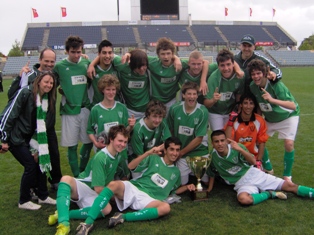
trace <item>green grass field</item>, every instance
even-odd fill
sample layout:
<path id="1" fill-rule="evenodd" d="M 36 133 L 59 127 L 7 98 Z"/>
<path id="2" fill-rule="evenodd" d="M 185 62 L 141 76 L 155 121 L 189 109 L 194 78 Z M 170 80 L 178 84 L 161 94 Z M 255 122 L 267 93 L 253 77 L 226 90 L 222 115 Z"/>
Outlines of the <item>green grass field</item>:
<path id="1" fill-rule="evenodd" d="M 97 221 L 91 234 L 95 235 L 104 234 L 225 234 L 314 234 L 314 222 L 313 218 L 314 208 L 314 201 L 310 199 L 304 199 L 289 193 L 287 201 L 277 200 L 269 200 L 255 206 L 245 207 L 240 205 L 236 199 L 236 194 L 230 186 L 223 185 L 218 182 L 211 193 L 208 201 L 202 202 L 192 202 L 187 194 L 182 195 L 182 202 L 171 206 L 172 210 L 168 216 L 152 221 L 125 223 L 111 230 L 107 229 L 108 217 Z M 21 235 L 54 234 L 56 229 L 47 225 L 48 215 L 54 212 L 56 207 L 45 205 L 38 211 L 30 211 L 17 209 L 20 180 L 23 169 L 10 153 L 0 154 L 0 177 L 1 181 L 0 192 L 0 234 L 16 234 Z M 314 187 L 314 145 L 312 141 L 314 130 L 313 122 L 314 116 L 312 92 L 314 88 L 314 67 L 306 67 L 304 68 L 283 68 L 283 81 L 288 87 L 300 105 L 301 109 L 299 128 L 295 144 L 296 154 L 293 172 L 293 182 Z M 276 175 L 281 176 L 283 169 L 283 142 L 274 137 L 270 138 L 267 144 Z M 63 174 L 70 174 L 71 172 L 67 162 L 65 149 L 60 147 L 62 170 Z M 6 93 L 11 80 L 4 80 L 5 93 L 0 93 L 0 110 L 2 111 L 7 101 Z M 71 221 L 71 234 L 75 234 L 75 229 L 80 221 Z M 60 120 L 58 116 L 56 128 L 60 140 Z M 52 191 L 50 196 L 56 199 L 56 193 Z"/>

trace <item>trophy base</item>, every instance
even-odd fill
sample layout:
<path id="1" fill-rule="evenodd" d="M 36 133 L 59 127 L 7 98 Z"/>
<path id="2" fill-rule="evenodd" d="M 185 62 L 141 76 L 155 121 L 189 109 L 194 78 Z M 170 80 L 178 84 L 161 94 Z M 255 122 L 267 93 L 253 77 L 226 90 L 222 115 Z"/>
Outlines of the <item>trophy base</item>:
<path id="1" fill-rule="evenodd" d="M 208 194 L 207 190 L 204 190 L 204 189 L 200 191 L 193 191 L 189 192 L 191 193 L 191 199 L 194 201 L 203 201 L 208 200 Z"/>

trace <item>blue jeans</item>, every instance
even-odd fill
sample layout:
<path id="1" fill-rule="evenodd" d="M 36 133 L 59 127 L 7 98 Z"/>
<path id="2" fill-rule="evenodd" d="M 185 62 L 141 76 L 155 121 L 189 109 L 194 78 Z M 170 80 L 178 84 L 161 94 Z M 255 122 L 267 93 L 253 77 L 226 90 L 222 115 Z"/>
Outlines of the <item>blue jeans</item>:
<path id="1" fill-rule="evenodd" d="M 36 163 L 29 149 L 29 146 L 25 146 L 19 145 L 21 146 L 10 146 L 9 150 L 20 164 L 24 167 L 24 172 L 21 179 L 20 190 L 20 194 L 19 203 L 22 204 L 31 200 L 30 188 L 37 187 L 37 195 L 41 200 L 45 200 L 48 196 L 47 181 L 46 174 L 41 172 L 40 168 L 38 163 Z"/>

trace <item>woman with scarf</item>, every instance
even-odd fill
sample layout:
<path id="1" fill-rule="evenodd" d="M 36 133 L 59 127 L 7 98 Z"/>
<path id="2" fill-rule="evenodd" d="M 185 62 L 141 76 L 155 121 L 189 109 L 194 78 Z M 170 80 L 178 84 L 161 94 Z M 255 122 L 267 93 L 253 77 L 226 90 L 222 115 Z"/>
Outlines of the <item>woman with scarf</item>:
<path id="1" fill-rule="evenodd" d="M 43 72 L 35 79 L 33 84 L 19 90 L 16 95 L 8 104 L 5 108 L 0 117 L 0 134 L 2 145 L 1 153 L 9 150 L 17 160 L 24 168 L 24 172 L 22 176 L 20 188 L 20 195 L 18 207 L 22 209 L 34 210 L 38 210 L 41 206 L 31 201 L 30 188 L 37 187 L 38 204 L 50 204 L 55 205 L 56 201 L 48 196 L 47 181 L 47 177 L 51 168 L 50 159 L 47 140 L 46 127 L 49 123 L 50 119 L 46 117 L 48 112 L 55 112 L 56 92 L 56 84 L 54 76 L 51 72 Z M 35 153 L 30 146 L 30 142 L 32 138 L 38 142 Z"/>

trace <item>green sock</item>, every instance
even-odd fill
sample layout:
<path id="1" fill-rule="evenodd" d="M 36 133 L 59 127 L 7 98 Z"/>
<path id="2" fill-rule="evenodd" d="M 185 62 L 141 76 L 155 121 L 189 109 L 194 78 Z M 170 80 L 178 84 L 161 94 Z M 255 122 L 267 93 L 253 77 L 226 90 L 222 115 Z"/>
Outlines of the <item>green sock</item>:
<path id="1" fill-rule="evenodd" d="M 62 182 L 60 182 L 58 186 L 57 196 L 56 205 L 57 203 L 58 219 L 58 223 L 61 223 L 65 225 L 65 226 L 69 226 L 69 209 L 71 192 L 71 188 L 69 184 Z"/>
<path id="2" fill-rule="evenodd" d="M 70 167 L 74 177 L 76 177 L 78 176 L 80 172 L 79 171 L 78 162 L 77 149 L 78 145 L 73 146 L 69 147 L 68 148 L 68 159 Z"/>
<path id="3" fill-rule="evenodd" d="M 72 219 L 80 219 L 82 220 L 87 218 L 88 217 L 88 213 L 91 207 L 85 207 L 85 208 L 74 210 L 70 210 L 69 214 L 69 218 Z M 101 218 L 105 217 L 104 216 L 101 211 L 100 211 L 97 217 L 97 219 Z"/>
<path id="4" fill-rule="evenodd" d="M 268 171 L 271 171 L 273 168 L 271 163 L 269 159 L 269 153 L 266 147 L 265 146 L 264 153 L 262 159 L 262 164 L 264 169 Z"/>
<path id="5" fill-rule="evenodd" d="M 255 194 L 251 194 L 251 195 L 253 199 L 253 205 L 259 204 L 260 203 L 270 198 L 270 193 L 268 192 L 260 192 L 262 193 Z"/>
<path id="6" fill-rule="evenodd" d="M 93 143 L 88 143 L 90 144 L 83 144 L 80 150 L 80 172 L 84 171 L 86 167 L 90 157 L 90 153 L 93 146 Z"/>
<path id="7" fill-rule="evenodd" d="M 157 208 L 147 208 L 134 212 L 127 213 L 123 215 L 124 220 L 127 221 L 136 221 L 149 220 L 158 218 L 158 212 Z"/>
<path id="8" fill-rule="evenodd" d="M 295 151 L 294 150 L 290 152 L 286 152 L 285 150 L 284 157 L 284 171 L 283 176 L 291 176 L 292 174 L 292 168 L 294 161 L 294 155 Z"/>
<path id="9" fill-rule="evenodd" d="M 314 196 L 314 189 L 309 187 L 303 186 L 300 185 L 298 188 L 297 195 L 299 196 L 313 198 Z"/>
<path id="10" fill-rule="evenodd" d="M 104 188 L 97 198 L 95 199 L 93 204 L 88 213 L 88 216 L 85 221 L 86 224 L 93 224 L 94 222 L 97 218 L 99 214 L 106 206 L 113 195 L 113 193 L 108 187 Z"/>

